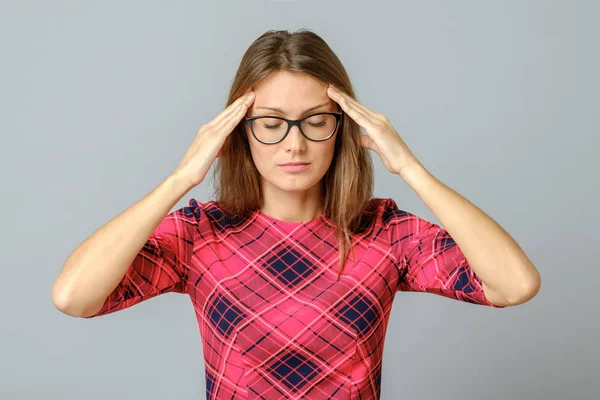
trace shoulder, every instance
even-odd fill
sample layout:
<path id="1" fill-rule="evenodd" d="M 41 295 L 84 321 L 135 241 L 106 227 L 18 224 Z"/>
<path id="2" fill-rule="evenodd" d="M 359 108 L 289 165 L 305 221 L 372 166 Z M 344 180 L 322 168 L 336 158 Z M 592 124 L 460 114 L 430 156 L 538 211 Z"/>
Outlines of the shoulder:
<path id="1" fill-rule="evenodd" d="M 205 202 L 201 202 L 191 197 L 186 208 L 188 213 L 194 217 L 199 225 L 209 226 L 213 229 L 221 231 L 236 228 L 246 223 L 247 219 L 236 215 L 229 212 L 218 202 L 211 200 Z"/>
<path id="2" fill-rule="evenodd" d="M 431 223 L 415 214 L 398 207 L 397 203 L 391 198 L 376 198 L 371 200 L 375 210 L 376 224 L 379 224 L 382 229 L 389 232 L 392 241 L 401 240 L 412 235 L 415 232 L 432 224 Z"/>
<path id="3" fill-rule="evenodd" d="M 415 215 L 400 208 L 398 206 L 394 199 L 387 197 L 389 198 L 375 198 L 371 199 L 367 208 L 367 213 L 369 212 L 375 214 L 377 221 L 386 228 L 402 219 L 411 218 L 415 217 Z"/>
<path id="4" fill-rule="evenodd" d="M 391 198 L 371 198 L 365 205 L 360 216 L 360 221 L 355 233 L 372 234 L 379 235 L 382 230 L 385 231 L 389 230 L 391 226 L 408 216 L 412 216 L 412 214 L 406 212 L 398 207 L 395 201 Z"/>

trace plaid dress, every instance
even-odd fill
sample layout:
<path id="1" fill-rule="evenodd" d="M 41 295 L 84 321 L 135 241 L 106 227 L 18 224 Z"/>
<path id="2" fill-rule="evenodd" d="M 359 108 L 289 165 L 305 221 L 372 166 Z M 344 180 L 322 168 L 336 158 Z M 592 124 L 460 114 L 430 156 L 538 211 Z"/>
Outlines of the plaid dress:
<path id="1" fill-rule="evenodd" d="M 372 198 L 361 221 L 353 256 L 349 254 L 341 278 L 337 280 L 339 261 L 338 243 L 333 224 L 324 214 L 313 220 L 299 223 L 280 221 L 257 210 L 245 219 L 231 217 L 213 201 L 202 203 L 191 198 L 188 205 L 169 213 L 148 239 L 119 284 L 107 298 L 101 310 L 91 318 L 121 310 L 163 293 L 172 292 L 189 295 L 195 311 L 203 347 L 207 399 L 379 399 L 384 340 L 396 291 L 427 292 L 461 301 L 498 308 L 486 299 L 481 282 L 448 232 L 439 226 L 400 209 L 392 199 Z"/>

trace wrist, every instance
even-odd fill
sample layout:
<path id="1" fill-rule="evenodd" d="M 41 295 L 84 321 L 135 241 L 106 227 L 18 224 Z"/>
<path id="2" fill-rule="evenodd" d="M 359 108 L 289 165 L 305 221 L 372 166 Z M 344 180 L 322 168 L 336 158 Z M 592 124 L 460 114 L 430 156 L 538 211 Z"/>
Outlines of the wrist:
<path id="1" fill-rule="evenodd" d="M 165 180 L 165 184 L 174 192 L 180 194 L 182 197 L 190 190 L 195 186 L 189 179 L 177 173 L 171 173 Z"/>
<path id="2" fill-rule="evenodd" d="M 404 168 L 399 174 L 402 179 L 410 186 L 414 188 L 414 186 L 418 181 L 423 180 L 424 177 L 431 175 L 421 163 L 415 162 Z"/>

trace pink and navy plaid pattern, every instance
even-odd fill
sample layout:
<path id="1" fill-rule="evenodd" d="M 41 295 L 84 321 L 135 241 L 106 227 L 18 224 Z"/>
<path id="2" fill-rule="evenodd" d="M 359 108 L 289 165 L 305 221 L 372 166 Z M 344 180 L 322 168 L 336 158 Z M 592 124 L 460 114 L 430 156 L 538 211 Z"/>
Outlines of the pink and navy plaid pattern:
<path id="1" fill-rule="evenodd" d="M 301 224 L 279 221 L 257 210 L 247 219 L 234 218 L 225 212 L 213 201 L 202 203 L 190 198 L 189 205 L 171 212 L 154 231 L 115 290 L 110 294 L 101 310 L 91 318 L 121 310 L 163 293 L 175 292 L 189 295 L 195 310 L 203 346 L 207 399 L 379 399 L 384 341 L 393 301 L 397 291 L 427 292 L 466 302 L 499 308 L 486 299 L 481 282 L 446 229 L 399 209 L 393 199 L 373 198 L 363 218 L 354 260 L 351 253 L 338 282 L 338 243 L 332 223 L 324 216 Z"/>

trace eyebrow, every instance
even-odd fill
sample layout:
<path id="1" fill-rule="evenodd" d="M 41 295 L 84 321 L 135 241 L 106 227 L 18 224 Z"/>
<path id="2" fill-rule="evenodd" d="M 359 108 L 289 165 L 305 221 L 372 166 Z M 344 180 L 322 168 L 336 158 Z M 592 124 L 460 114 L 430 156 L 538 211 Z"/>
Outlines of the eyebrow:
<path id="1" fill-rule="evenodd" d="M 281 108 L 265 106 L 260 106 L 262 107 L 255 107 L 255 109 L 265 109 L 273 111 L 278 112 L 285 115 L 285 113 Z M 329 105 L 329 102 L 325 102 L 316 106 L 314 106 L 303 111 L 302 114 L 305 114 L 311 111 L 315 110 L 324 106 Z"/>

